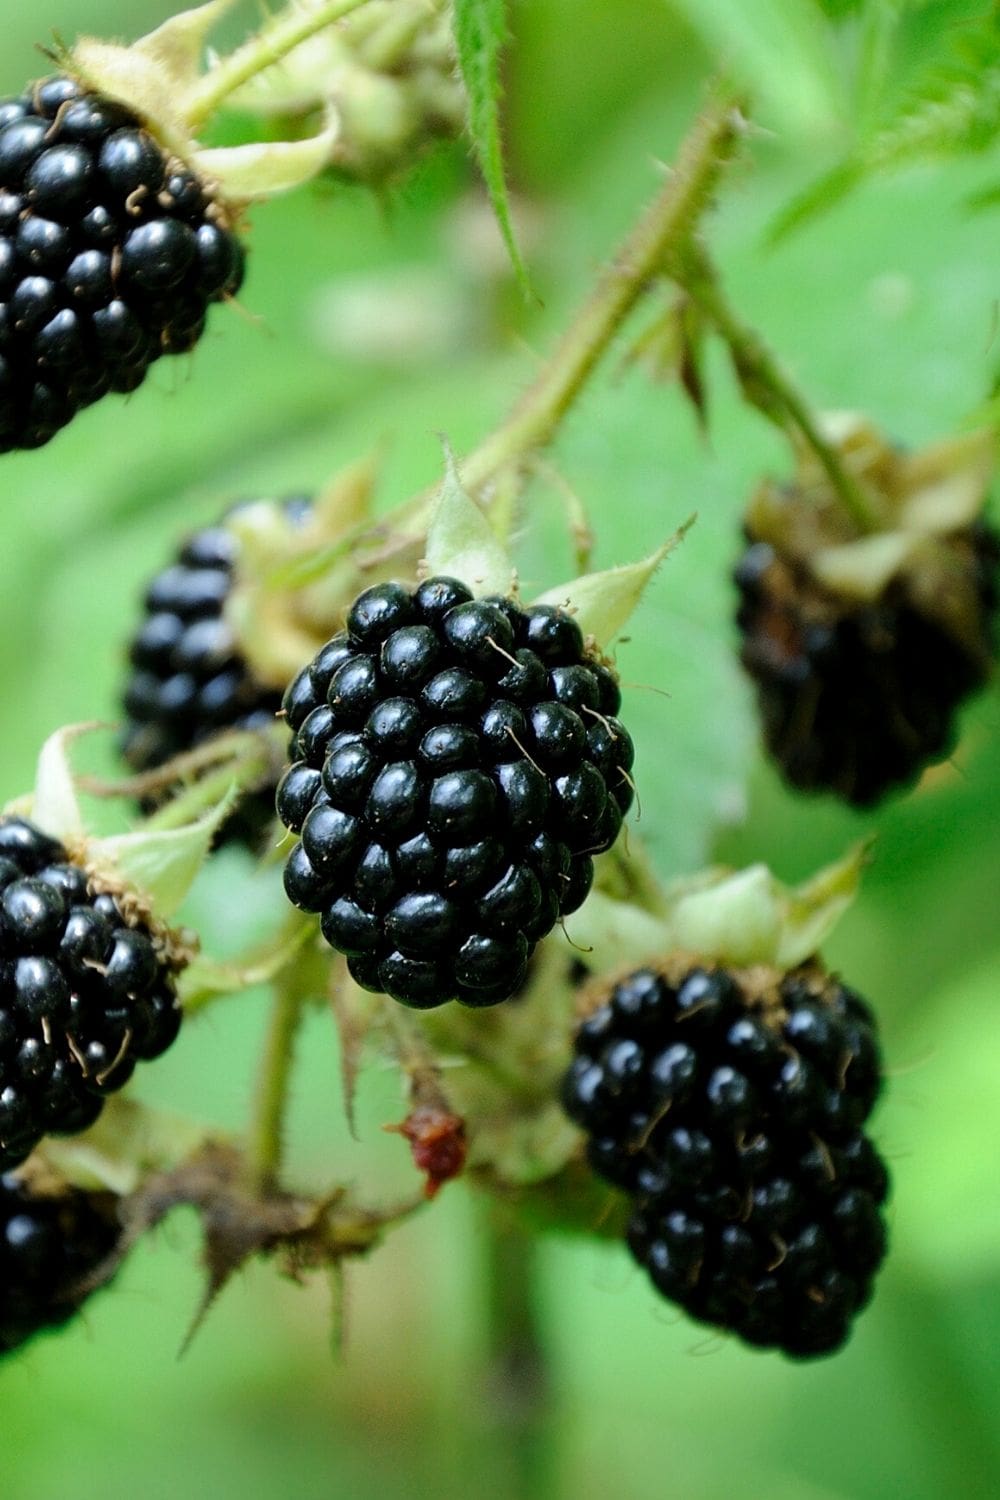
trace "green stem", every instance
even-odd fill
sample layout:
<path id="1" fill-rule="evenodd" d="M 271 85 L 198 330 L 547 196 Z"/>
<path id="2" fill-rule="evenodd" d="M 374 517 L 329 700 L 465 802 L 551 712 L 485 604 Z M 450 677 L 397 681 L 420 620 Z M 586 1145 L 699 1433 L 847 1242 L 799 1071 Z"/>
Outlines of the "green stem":
<path id="1" fill-rule="evenodd" d="M 670 254 L 690 238 L 724 168 L 742 136 L 744 125 L 738 99 L 722 91 L 709 103 L 682 144 L 677 160 L 663 187 L 621 245 L 535 382 L 514 408 L 507 420 L 461 463 L 462 480 L 471 491 L 479 489 L 501 470 L 548 444 L 627 317 L 663 268 Z"/>
<path id="2" fill-rule="evenodd" d="M 296 966 L 292 965 L 276 980 L 264 1051 L 254 1099 L 253 1112 L 247 1136 L 246 1159 L 247 1171 L 252 1187 L 262 1196 L 278 1187 L 283 1147 L 283 1131 L 294 1052 L 294 1044 L 308 991 L 302 982 Z"/>
<path id="3" fill-rule="evenodd" d="M 744 323 L 727 299 L 716 270 L 703 246 L 691 241 L 670 272 L 715 327 L 728 346 L 733 364 L 745 397 L 768 419 L 787 432 L 789 425 L 800 435 L 821 465 L 847 514 L 863 534 L 879 529 L 879 519 L 863 489 L 847 469 L 835 447 L 824 436 L 812 409 L 755 330 Z"/>
<path id="4" fill-rule="evenodd" d="M 124 795 L 145 795 L 165 788 L 188 776 L 195 777 L 146 820 L 145 827 L 161 831 L 184 826 L 202 814 L 215 808 L 231 787 L 240 793 L 250 792 L 272 777 L 276 779 L 286 761 L 287 732 L 282 724 L 271 729 L 237 732 L 220 739 L 213 757 L 210 744 L 159 769 L 153 775 L 123 783 L 119 790 Z M 207 768 L 198 775 L 201 764 Z M 227 757 L 220 760 L 220 751 Z"/>
<path id="5" fill-rule="evenodd" d="M 719 86 L 683 142 L 676 161 L 663 186 L 622 243 L 540 373 L 503 422 L 460 462 L 461 479 L 470 492 L 481 491 L 502 473 L 522 466 L 551 440 L 630 313 L 668 263 L 690 239 L 724 168 L 743 136 L 744 120 L 739 99 Z M 355 566 L 382 565 L 393 555 L 406 556 L 421 539 L 441 490 L 436 482 L 382 517 L 374 526 L 367 522 L 350 535 L 296 564 L 293 578 L 277 573 L 276 582 L 300 586 L 313 581 L 348 557 Z M 367 564 L 362 557 L 366 543 L 373 548 Z"/>
<path id="6" fill-rule="evenodd" d="M 551 1422 L 552 1393 L 540 1313 L 538 1240 L 498 1206 L 490 1204 L 485 1221 L 486 1343 L 484 1419 L 493 1440 L 490 1457 L 491 1489 L 499 1496 L 517 1496 L 529 1500 L 540 1500 L 551 1492 L 550 1475 L 554 1434 Z"/>
<path id="7" fill-rule="evenodd" d="M 366 4 L 369 0 L 327 0 L 322 4 L 308 9 L 295 6 L 279 13 L 238 49 L 220 62 L 187 94 L 183 108 L 184 119 L 193 133 L 203 126 L 225 99 L 255 76 L 281 60 L 304 41 Z"/>

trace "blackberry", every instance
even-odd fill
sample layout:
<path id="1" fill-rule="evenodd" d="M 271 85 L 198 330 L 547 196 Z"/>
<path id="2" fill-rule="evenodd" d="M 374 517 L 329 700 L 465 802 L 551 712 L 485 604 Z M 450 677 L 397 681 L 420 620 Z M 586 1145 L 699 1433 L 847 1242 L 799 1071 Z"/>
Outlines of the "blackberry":
<path id="1" fill-rule="evenodd" d="M 61 75 L 41 81 L 21 95 L 0 101 L 0 452 L 42 446 L 81 409 L 111 391 L 128 392 L 139 387 L 156 358 L 191 351 L 202 335 L 210 303 L 232 297 L 243 281 L 243 251 L 223 207 L 195 175 L 160 145 L 138 117 L 122 105 Z"/>
<path id="2" fill-rule="evenodd" d="M 741 598 L 736 620 L 742 636 L 741 660 L 756 687 L 765 742 L 786 780 L 801 791 L 831 791 L 856 807 L 870 807 L 893 788 L 911 783 L 927 765 L 946 757 L 954 743 L 957 706 L 986 680 L 994 645 L 1000 537 L 982 522 L 954 541 L 956 568 L 967 578 L 969 599 L 965 638 L 920 606 L 905 581 L 897 580 L 872 604 L 842 598 L 820 585 L 805 565 L 748 533 L 751 544 L 733 573 Z"/>
<path id="3" fill-rule="evenodd" d="M 70 1187 L 53 1196 L 41 1195 L 10 1172 L 0 1176 L 0 1353 L 12 1352 L 43 1330 L 64 1325 L 79 1309 L 96 1284 L 104 1284 L 111 1276 L 122 1232 L 116 1211 L 117 1199 L 111 1192 L 90 1192 Z"/>
<path id="4" fill-rule="evenodd" d="M 64 847 L 24 818 L 0 816 L 0 1172 L 22 1163 L 45 1133 L 74 1134 L 89 1127 L 100 1114 L 106 1097 L 126 1084 L 139 1060 L 156 1058 L 175 1041 L 181 1021 L 173 978 L 181 962 L 170 950 L 165 936 L 153 930 L 124 896 L 98 890 Z"/>
<path id="5" fill-rule="evenodd" d="M 281 691 L 260 681 L 243 655 L 225 613 L 238 563 L 239 542 L 222 517 L 220 523 L 190 535 L 178 550 L 172 563 L 151 581 L 144 595 L 144 617 L 129 646 L 130 673 L 120 700 L 126 717 L 119 746 L 126 761 L 137 772 L 150 771 L 224 730 L 262 728 L 273 722 L 281 704 Z M 275 779 L 241 801 L 222 829 L 223 836 L 256 847 L 273 814 Z M 282 501 L 282 510 L 295 521 L 305 520 L 311 509 L 311 500 L 295 496 Z M 156 797 L 141 802 L 144 812 L 156 808 Z"/>
<path id="6" fill-rule="evenodd" d="M 677 960 L 660 969 L 641 969 L 620 980 L 580 1027 L 561 1095 L 568 1114 L 587 1131 L 587 1155 L 594 1170 L 633 1197 L 628 1246 L 659 1292 L 698 1319 L 735 1333 L 751 1345 L 777 1348 L 794 1357 L 831 1353 L 847 1339 L 852 1318 L 866 1303 L 887 1244 L 881 1209 L 889 1190 L 885 1167 L 862 1129 L 881 1089 L 881 1069 L 873 1015 L 861 999 L 811 962 L 786 975 L 757 970 L 741 971 Z"/>
<path id="7" fill-rule="evenodd" d="M 284 824 L 300 836 L 285 867 L 286 892 L 298 907 L 321 914 L 326 941 L 345 954 L 356 982 L 413 1006 L 432 1007 L 454 998 L 474 1007 L 499 1003 L 520 988 L 534 944 L 561 918 L 581 905 L 591 885 L 593 855 L 610 847 L 632 800 L 632 741 L 616 717 L 621 699 L 613 673 L 586 650 L 579 628 L 567 613 L 549 606 L 521 607 L 508 598 L 473 599 L 470 590 L 454 579 L 435 576 L 412 591 L 396 583 L 378 585 L 359 596 L 347 616 L 347 626 L 290 685 L 283 703 L 293 735 L 290 767 L 277 791 L 277 809 Z"/>

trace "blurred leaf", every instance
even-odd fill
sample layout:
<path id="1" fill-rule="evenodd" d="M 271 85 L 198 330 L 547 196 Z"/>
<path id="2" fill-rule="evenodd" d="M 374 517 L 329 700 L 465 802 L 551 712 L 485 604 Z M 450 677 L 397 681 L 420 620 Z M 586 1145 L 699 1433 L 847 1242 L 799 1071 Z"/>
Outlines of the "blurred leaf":
<path id="1" fill-rule="evenodd" d="M 737 73 L 758 94 L 798 128 L 827 129 L 843 110 L 827 22 L 815 0 L 756 0 L 752 3 L 741 3 L 737 0 L 666 0 L 717 54 L 721 66 Z"/>
<path id="2" fill-rule="evenodd" d="M 469 101 L 469 129 L 498 224 L 518 280 L 526 294 L 530 291 L 528 276 L 517 245 L 511 220 L 503 160 L 500 120 L 502 89 L 500 74 L 500 55 L 507 39 L 506 0 L 454 0 L 454 29 L 459 62 Z"/>
<path id="3" fill-rule="evenodd" d="M 891 1111 L 880 1117 L 880 1134 L 895 1174 L 895 1242 L 898 1253 L 925 1261 L 938 1275 L 969 1277 L 993 1272 L 1000 1261 L 1000 1194 L 997 1190 L 996 1142 L 1000 1139 L 1000 1010 L 997 1000 L 1000 980 L 1000 951 L 979 967 L 963 974 L 940 991 L 933 1004 L 905 1036 L 906 1055 L 895 1049 L 899 1076 L 890 1080 Z"/>
<path id="4" fill-rule="evenodd" d="M 849 157 L 793 198 L 774 220 L 768 235 L 773 241 L 837 201 L 864 178 L 926 159 L 981 153 L 991 147 L 1000 135 L 1000 19 L 994 18 L 960 32 L 957 44 L 948 32 L 949 53 L 931 63 L 895 112 L 868 130 Z M 890 66 L 886 34 L 872 44 L 872 49 L 864 64 L 868 71 L 862 78 L 862 114 L 871 113 L 864 100 L 873 101 L 882 90 Z"/>

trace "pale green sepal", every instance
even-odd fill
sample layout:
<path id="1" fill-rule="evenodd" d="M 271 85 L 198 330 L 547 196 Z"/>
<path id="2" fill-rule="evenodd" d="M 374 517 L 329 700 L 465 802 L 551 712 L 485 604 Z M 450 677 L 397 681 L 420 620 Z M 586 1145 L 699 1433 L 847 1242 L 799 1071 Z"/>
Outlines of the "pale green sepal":
<path id="1" fill-rule="evenodd" d="M 62 841 L 83 837 L 85 829 L 77 795 L 75 781 L 69 758 L 69 746 L 82 735 L 107 726 L 95 721 L 63 727 L 53 733 L 44 743 L 37 761 L 35 786 L 30 817 L 44 832 Z"/>
<path id="2" fill-rule="evenodd" d="M 564 920 L 563 927 L 570 944 L 577 950 L 581 962 L 594 973 L 609 973 L 627 964 L 637 964 L 663 954 L 671 945 L 672 932 L 669 926 L 635 904 L 614 899 L 594 889 L 582 907 Z M 558 933 L 551 940 L 558 941 Z"/>
<path id="3" fill-rule="evenodd" d="M 514 574 L 512 561 L 484 513 L 463 488 L 453 453 L 449 445 L 444 441 L 445 479 L 428 529 L 425 556 L 429 576 L 450 576 L 461 580 L 478 596 L 493 594 L 507 595 L 511 592 Z"/>
<path id="4" fill-rule="evenodd" d="M 89 863 L 99 872 L 106 870 L 109 878 L 123 884 L 148 898 L 157 917 L 164 921 L 175 913 L 186 897 L 211 849 L 215 834 L 233 807 L 237 795 L 235 782 L 216 805 L 202 817 L 184 827 L 165 830 L 142 830 L 90 841 L 87 850 Z"/>
<path id="5" fill-rule="evenodd" d="M 997 436 L 993 429 L 981 428 L 945 440 L 900 458 L 905 497 L 900 508 L 899 524 L 910 531 L 941 535 L 966 529 L 980 516 L 991 483 L 997 459 Z"/>
<path id="6" fill-rule="evenodd" d="M 818 951 L 856 895 L 871 845 L 863 843 L 795 889 L 778 880 L 764 864 L 756 864 L 736 873 L 700 876 L 696 890 L 676 889 L 667 924 L 671 946 L 732 965 L 768 964 L 785 971 L 799 965 Z"/>
<path id="7" fill-rule="evenodd" d="M 226 199 L 244 201 L 266 198 L 295 188 L 315 178 L 329 162 L 339 131 L 339 121 L 331 109 L 327 113 L 325 127 L 319 134 L 300 141 L 251 143 L 238 146 L 196 150 L 192 156 L 192 164 L 197 173 L 218 186 Z"/>
<path id="8" fill-rule="evenodd" d="M 899 531 L 890 531 L 871 535 L 853 542 L 821 548 L 814 553 L 810 563 L 811 570 L 818 580 L 840 596 L 870 602 L 880 597 L 891 581 L 910 561 L 923 544 L 922 536 Z"/>
<path id="9" fill-rule="evenodd" d="M 872 840 L 866 840 L 857 844 L 841 859 L 825 867 L 809 880 L 794 888 L 782 888 L 784 908 L 776 957 L 777 967 L 783 970 L 794 968 L 819 951 L 857 894 L 862 872 L 871 858 Z"/>
<path id="10" fill-rule="evenodd" d="M 757 864 L 721 880 L 716 885 L 689 893 L 679 898 L 668 921 L 672 946 L 729 964 L 742 965 L 775 962 L 781 937 L 781 913 L 780 886 L 765 865 Z"/>
<path id="11" fill-rule="evenodd" d="M 190 148 L 190 134 L 184 116 L 185 95 L 198 84 L 202 52 L 207 31 L 231 8 L 235 0 L 214 0 L 210 3 L 175 15 L 129 48 L 89 37 L 80 38 L 69 55 L 67 66 L 91 88 L 123 103 L 153 126 L 161 140 L 185 158 Z"/>
<path id="12" fill-rule="evenodd" d="M 151 58 L 164 73 L 178 84 L 194 82 L 198 77 L 207 36 L 212 29 L 235 4 L 237 0 L 209 0 L 209 3 L 175 14 L 154 30 L 137 41 L 133 49 Z"/>
<path id="13" fill-rule="evenodd" d="M 81 38 L 72 51 L 67 66 L 87 87 L 124 105 L 151 127 L 161 143 L 185 158 L 190 148 L 190 137 L 179 109 L 184 80 L 177 81 L 147 53 L 91 38 Z"/>
<path id="14" fill-rule="evenodd" d="M 679 544 L 696 518 L 692 516 L 657 550 L 639 562 L 589 574 L 547 591 L 533 602 L 558 606 L 572 614 L 585 637 L 591 637 L 602 647 L 608 647 L 627 623 L 660 565 Z"/>

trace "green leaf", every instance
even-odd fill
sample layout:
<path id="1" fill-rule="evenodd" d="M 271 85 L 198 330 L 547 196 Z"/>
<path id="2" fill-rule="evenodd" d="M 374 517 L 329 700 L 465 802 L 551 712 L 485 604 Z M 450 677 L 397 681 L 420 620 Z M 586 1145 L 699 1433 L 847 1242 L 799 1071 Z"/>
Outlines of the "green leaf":
<path id="1" fill-rule="evenodd" d="M 805 222 L 838 203 L 849 194 L 865 175 L 863 166 L 857 161 L 847 161 L 835 167 L 810 184 L 782 207 L 774 217 L 766 233 L 766 242 L 773 244 L 784 238 Z"/>
<path id="2" fill-rule="evenodd" d="M 795 129 L 827 130 L 843 112 L 829 25 L 813 0 L 755 0 L 751 3 L 734 4 L 732 0 L 665 0 L 703 40 L 724 66 L 731 67 L 760 98 L 770 103 Z"/>
<path id="3" fill-rule="evenodd" d="M 848 157 L 801 192 L 775 217 L 767 236 L 773 242 L 810 217 L 832 206 L 865 178 L 919 161 L 983 153 L 1000 138 L 1000 27 L 990 19 L 960 32 L 956 45 L 950 28 L 942 33 L 940 46 L 950 48 L 944 56 L 933 56 L 898 108 L 867 129 Z M 872 55 L 862 62 L 859 111 L 866 122 L 874 115 L 876 101 L 889 69 L 887 32 L 891 22 L 885 21 L 886 33 L 872 41 Z"/>
<path id="4" fill-rule="evenodd" d="M 887 1105 L 878 1118 L 878 1136 L 893 1165 L 895 1215 L 893 1237 L 898 1252 L 931 1268 L 938 1275 L 973 1279 L 994 1274 L 1000 1255 L 1000 1196 L 996 1189 L 996 1142 L 1000 1128 L 1000 1089 L 996 1088 L 1000 1059 L 1000 1008 L 997 1004 L 998 955 L 994 952 L 982 966 L 959 975 L 939 993 L 890 1052 L 890 1079 Z"/>
<path id="5" fill-rule="evenodd" d="M 468 96 L 468 124 L 480 168 L 488 190 L 498 225 L 518 280 L 526 295 L 530 293 L 529 279 L 517 245 L 511 220 L 503 160 L 499 107 L 502 94 L 499 64 L 502 50 L 508 36 L 505 0 L 454 0 L 454 33 L 460 68 Z"/>

